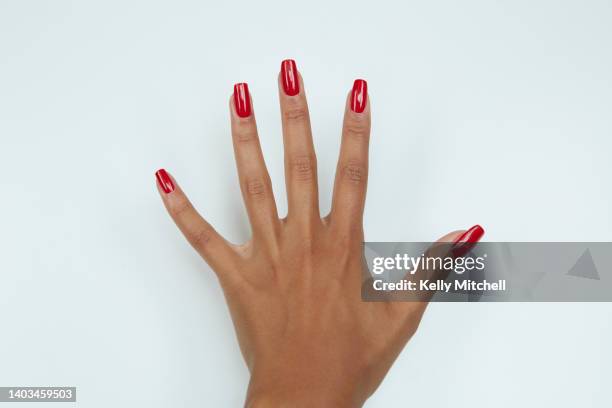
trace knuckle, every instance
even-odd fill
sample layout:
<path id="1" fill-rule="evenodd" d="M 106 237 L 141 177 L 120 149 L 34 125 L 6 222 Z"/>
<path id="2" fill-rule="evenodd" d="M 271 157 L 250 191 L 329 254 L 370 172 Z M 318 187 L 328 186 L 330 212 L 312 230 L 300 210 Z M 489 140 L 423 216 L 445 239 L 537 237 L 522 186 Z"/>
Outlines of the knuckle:
<path id="1" fill-rule="evenodd" d="M 188 235 L 188 239 L 192 246 L 198 248 L 203 248 L 207 246 L 211 239 L 212 235 L 209 230 L 205 229 L 194 231 Z"/>
<path id="2" fill-rule="evenodd" d="M 249 142 L 256 141 L 258 137 L 257 134 L 256 130 L 250 127 L 243 127 L 245 128 L 240 128 L 235 131 L 235 139 L 239 142 Z"/>
<path id="3" fill-rule="evenodd" d="M 367 141 L 369 139 L 370 131 L 369 123 L 364 120 L 351 120 L 346 123 L 344 130 L 346 137 L 361 140 Z"/>
<path id="4" fill-rule="evenodd" d="M 306 238 L 302 240 L 301 245 L 301 249 L 303 254 L 307 256 L 312 256 L 315 254 L 316 250 L 316 246 L 313 238 Z"/>
<path id="5" fill-rule="evenodd" d="M 348 162 L 344 165 L 342 170 L 343 176 L 344 181 L 351 184 L 360 185 L 364 184 L 367 176 L 367 170 L 365 166 L 360 162 L 353 160 Z"/>
<path id="6" fill-rule="evenodd" d="M 286 109 L 283 113 L 284 118 L 288 122 L 296 122 L 300 123 L 308 120 L 308 111 L 305 107 L 299 106 L 301 107 L 293 107 Z"/>
<path id="7" fill-rule="evenodd" d="M 247 180 L 246 185 L 246 193 L 249 198 L 256 200 L 261 200 L 265 198 L 266 194 L 266 185 L 262 179 L 250 179 L 252 180 Z"/>
<path id="8" fill-rule="evenodd" d="M 192 210 L 192 204 L 186 199 L 181 199 L 171 203 L 169 207 L 169 211 L 173 217 L 180 217 L 185 213 Z"/>
<path id="9" fill-rule="evenodd" d="M 290 159 L 290 168 L 293 176 L 296 180 L 301 181 L 313 181 L 316 165 L 316 160 L 313 156 L 309 155 L 298 155 L 300 156 L 295 156 Z"/>

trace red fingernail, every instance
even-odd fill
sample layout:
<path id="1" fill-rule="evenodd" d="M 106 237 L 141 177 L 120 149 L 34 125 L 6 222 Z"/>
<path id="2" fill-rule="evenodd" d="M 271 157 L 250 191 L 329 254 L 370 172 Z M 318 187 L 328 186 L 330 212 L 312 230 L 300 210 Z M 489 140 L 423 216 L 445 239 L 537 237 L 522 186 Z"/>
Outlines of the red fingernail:
<path id="1" fill-rule="evenodd" d="M 166 194 L 170 193 L 174 191 L 175 187 L 171 179 L 165 169 L 160 169 L 155 173 L 157 181 L 162 189 Z"/>
<path id="2" fill-rule="evenodd" d="M 295 61 L 291 59 L 288 59 L 281 62 L 281 76 L 283 88 L 286 95 L 290 96 L 294 96 L 298 94 L 300 90 L 299 86 L 299 82 L 298 73 Z"/>
<path id="3" fill-rule="evenodd" d="M 238 83 L 234 85 L 234 102 L 236 111 L 239 117 L 249 117 L 251 114 L 251 105 L 250 96 L 247 83 Z"/>
<path id="4" fill-rule="evenodd" d="M 469 252 L 480 240 L 484 234 L 484 229 L 479 225 L 475 225 L 468 230 L 455 240 L 451 249 L 454 256 L 459 257 L 463 256 Z"/>
<path id="5" fill-rule="evenodd" d="M 367 101 L 367 82 L 362 79 L 358 79 L 354 81 L 351 96 L 351 110 L 357 113 L 362 113 L 366 107 Z"/>

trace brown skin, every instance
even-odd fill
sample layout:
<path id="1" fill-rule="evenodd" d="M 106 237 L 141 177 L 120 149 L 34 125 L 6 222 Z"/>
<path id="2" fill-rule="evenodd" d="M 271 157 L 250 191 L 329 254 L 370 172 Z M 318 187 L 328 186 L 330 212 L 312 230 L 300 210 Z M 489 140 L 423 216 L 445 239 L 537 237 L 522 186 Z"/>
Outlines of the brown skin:
<path id="1" fill-rule="evenodd" d="M 322 219 L 319 213 L 316 160 L 303 82 L 300 76 L 300 94 L 288 97 L 279 86 L 285 156 L 286 185 L 288 194 L 288 216 L 279 220 L 269 177 L 259 142 L 254 116 L 239 118 L 230 100 L 232 136 L 241 188 L 254 235 L 249 242 L 239 246 L 228 243 L 197 213 L 179 186 L 169 194 L 160 193 L 169 214 L 192 245 L 215 271 L 224 290 L 244 358 L 252 376 L 246 398 L 246 407 L 360 407 L 376 389 L 400 352 L 417 328 L 427 302 L 362 302 L 361 297 L 363 265 L 363 214 L 366 192 L 370 127 L 370 102 L 363 113 L 351 112 L 347 98 L 331 213 Z M 453 242 L 464 231 L 457 231 L 444 236 L 440 241 Z"/>

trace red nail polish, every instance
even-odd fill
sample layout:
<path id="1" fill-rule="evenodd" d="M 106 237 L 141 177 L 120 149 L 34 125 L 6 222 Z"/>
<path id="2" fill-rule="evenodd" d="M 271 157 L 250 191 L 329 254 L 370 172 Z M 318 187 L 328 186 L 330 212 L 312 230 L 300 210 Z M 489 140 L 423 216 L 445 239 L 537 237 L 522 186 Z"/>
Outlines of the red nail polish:
<path id="1" fill-rule="evenodd" d="M 351 110 L 357 113 L 362 113 L 366 107 L 367 101 L 367 82 L 362 79 L 358 79 L 354 81 L 351 96 L 350 106 L 351 104 Z"/>
<path id="2" fill-rule="evenodd" d="M 479 225 L 475 225 L 469 229 L 454 241 L 453 245 L 451 250 L 454 256 L 459 257 L 463 256 L 469 252 L 480 240 L 484 234 L 484 229 Z"/>
<path id="3" fill-rule="evenodd" d="M 288 59 L 281 62 L 281 76 L 283 88 L 286 95 L 290 96 L 294 96 L 298 94 L 300 90 L 299 83 L 298 73 L 295 61 L 291 59 Z"/>
<path id="4" fill-rule="evenodd" d="M 250 96 L 247 83 L 238 83 L 234 85 L 234 102 L 236 111 L 239 117 L 249 117 L 251 114 L 251 105 Z"/>
<path id="5" fill-rule="evenodd" d="M 157 181 L 162 189 L 166 194 L 170 193 L 174 191 L 175 187 L 171 179 L 165 169 L 160 169 L 155 173 Z"/>

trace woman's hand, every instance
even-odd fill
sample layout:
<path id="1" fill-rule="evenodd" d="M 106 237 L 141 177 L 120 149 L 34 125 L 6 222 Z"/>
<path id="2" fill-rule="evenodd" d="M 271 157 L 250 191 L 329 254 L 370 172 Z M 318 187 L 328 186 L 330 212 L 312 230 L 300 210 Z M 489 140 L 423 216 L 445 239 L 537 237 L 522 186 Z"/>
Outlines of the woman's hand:
<path id="1" fill-rule="evenodd" d="M 279 219 L 268 173 L 264 162 L 247 84 L 236 84 L 230 103 L 232 137 L 241 189 L 252 228 L 252 239 L 244 245 L 234 245 L 227 242 L 198 214 L 176 182 L 162 169 L 157 172 L 158 188 L 168 211 L 180 230 L 216 273 L 223 288 L 235 326 L 240 346 L 251 376 L 246 405 L 256 407 L 359 407 L 375 390 L 399 353 L 415 331 L 426 306 L 426 302 L 362 302 L 361 297 L 364 235 L 362 225 L 368 169 L 368 147 L 370 135 L 370 104 L 365 80 L 356 80 L 346 102 L 341 147 L 335 180 L 331 213 L 322 219 L 319 213 L 316 160 L 304 86 L 294 61 L 287 60 L 282 63 L 279 79 L 279 94 L 282 118 L 288 211 L 287 218 Z M 483 230 L 476 226 L 466 233 L 459 231 L 446 235 L 442 240 L 468 244 L 480 238 Z"/>

